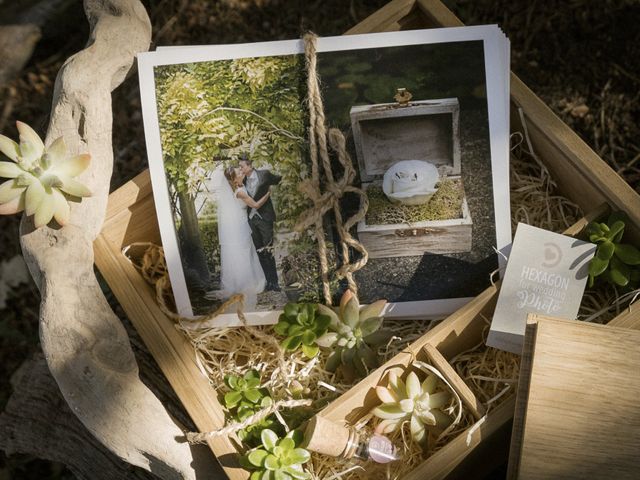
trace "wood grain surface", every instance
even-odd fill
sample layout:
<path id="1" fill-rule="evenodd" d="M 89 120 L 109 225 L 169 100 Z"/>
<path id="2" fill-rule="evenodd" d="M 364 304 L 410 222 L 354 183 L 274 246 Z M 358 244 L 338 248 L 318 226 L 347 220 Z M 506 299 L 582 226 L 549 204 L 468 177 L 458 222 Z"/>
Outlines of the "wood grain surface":
<path id="1" fill-rule="evenodd" d="M 530 315 L 525 340 L 526 361 L 522 364 L 511 446 L 508 477 L 526 480 L 559 478 L 566 479 L 636 479 L 640 470 L 640 378 L 638 367 L 640 363 L 640 331 L 534 315 Z"/>

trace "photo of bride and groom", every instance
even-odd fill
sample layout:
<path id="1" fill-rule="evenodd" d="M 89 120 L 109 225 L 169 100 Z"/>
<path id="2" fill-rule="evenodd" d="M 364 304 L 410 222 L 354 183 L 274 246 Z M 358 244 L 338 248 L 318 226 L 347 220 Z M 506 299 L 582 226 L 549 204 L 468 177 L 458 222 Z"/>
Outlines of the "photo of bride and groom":
<path id="1" fill-rule="evenodd" d="M 207 293 L 208 298 L 227 298 L 231 295 L 241 293 L 245 298 L 245 308 L 255 308 L 258 294 L 265 292 L 280 292 L 274 250 L 274 226 L 276 219 L 276 213 L 271 196 L 271 188 L 279 184 L 282 178 L 268 169 L 256 169 L 247 154 L 242 154 L 237 164 L 215 169 L 213 173 L 217 216 L 218 240 L 220 251 L 220 289 Z"/>

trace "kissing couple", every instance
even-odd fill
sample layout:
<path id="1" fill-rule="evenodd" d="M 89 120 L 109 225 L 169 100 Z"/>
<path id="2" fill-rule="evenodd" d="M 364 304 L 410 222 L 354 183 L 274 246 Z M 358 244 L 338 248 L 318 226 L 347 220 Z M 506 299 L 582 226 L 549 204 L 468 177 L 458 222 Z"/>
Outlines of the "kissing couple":
<path id="1" fill-rule="evenodd" d="M 264 291 L 280 291 L 275 260 L 273 253 L 274 223 L 277 217 L 271 198 L 271 187 L 280 183 L 281 177 L 266 169 L 254 169 L 249 155 L 242 155 L 237 166 L 230 166 L 224 169 L 224 180 L 220 182 L 217 210 L 221 265 L 221 289 L 224 296 L 241 293 L 245 295 L 245 305 L 247 309 L 255 308 L 258 294 Z"/>

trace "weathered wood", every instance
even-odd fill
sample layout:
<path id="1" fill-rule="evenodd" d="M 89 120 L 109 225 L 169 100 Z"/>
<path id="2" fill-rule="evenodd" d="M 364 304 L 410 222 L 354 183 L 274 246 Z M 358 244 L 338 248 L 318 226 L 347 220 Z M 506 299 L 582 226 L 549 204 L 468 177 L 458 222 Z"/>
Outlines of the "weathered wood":
<path id="1" fill-rule="evenodd" d="M 409 106 L 400 107 L 394 103 L 355 106 L 350 109 L 350 116 L 359 168 L 360 179 L 365 183 L 378 179 L 394 164 L 402 160 L 422 160 L 438 166 L 445 165 L 449 166 L 448 175 L 461 175 L 459 120 L 459 104 L 456 98 L 442 99 L 412 101 Z"/>
<path id="2" fill-rule="evenodd" d="M 524 353 L 526 357 L 520 376 L 509 463 L 508 478 L 533 479 L 561 478 L 566 479 L 597 478 L 636 479 L 640 468 L 640 408 L 637 399 L 640 394 L 640 377 L 636 371 L 640 362 L 640 332 L 626 329 L 535 315 L 529 315 Z"/>
<path id="3" fill-rule="evenodd" d="M 472 251 L 472 221 L 466 198 L 464 197 L 462 207 L 462 218 L 457 219 L 416 222 L 410 225 L 404 224 L 376 224 L 368 225 L 364 219 L 357 224 L 358 239 L 366 246 L 370 258 L 383 258 L 422 255 L 426 253 L 435 254 L 442 254 L 466 252 Z"/>
<path id="4" fill-rule="evenodd" d="M 93 157 L 90 167 L 79 179 L 93 191 L 93 197 L 72 205 L 70 223 L 62 228 L 48 227 L 34 230 L 32 218 L 23 218 L 21 226 L 21 243 L 25 259 L 42 297 L 40 312 L 40 338 L 49 368 L 70 408 L 90 432 L 116 455 L 128 462 L 168 479 L 207 477 L 211 475 L 210 458 L 205 459 L 205 467 L 197 475 L 193 465 L 198 462 L 188 444 L 184 442 L 182 429 L 170 417 L 161 403 L 139 379 L 138 370 L 126 332 L 104 297 L 93 271 L 93 242 L 101 229 L 105 214 L 113 162 L 111 139 L 112 117 L 110 92 L 123 81 L 137 53 L 147 49 L 150 42 L 151 26 L 146 12 L 138 0 L 85 0 L 85 9 L 91 28 L 89 47 L 68 59 L 56 79 L 52 112 L 46 144 L 63 135 L 72 154 L 89 151 Z"/>
<path id="5" fill-rule="evenodd" d="M 440 353 L 437 348 L 427 343 L 423 349 L 431 365 L 438 369 L 438 370 L 451 385 L 460 397 L 462 402 L 469 410 L 478 421 L 485 413 L 485 408 L 462 379 L 444 357 Z"/>
<path id="6" fill-rule="evenodd" d="M 0 416 L 0 448 L 8 455 L 16 453 L 27 453 L 37 457 L 65 464 L 78 479 L 99 480 L 125 479 L 130 480 L 150 480 L 158 477 L 142 469 L 133 467 L 105 448 L 82 424 L 69 408 L 49 370 L 43 355 L 39 353 L 24 363 L 14 374 L 12 378 L 13 393 L 4 411 Z"/>

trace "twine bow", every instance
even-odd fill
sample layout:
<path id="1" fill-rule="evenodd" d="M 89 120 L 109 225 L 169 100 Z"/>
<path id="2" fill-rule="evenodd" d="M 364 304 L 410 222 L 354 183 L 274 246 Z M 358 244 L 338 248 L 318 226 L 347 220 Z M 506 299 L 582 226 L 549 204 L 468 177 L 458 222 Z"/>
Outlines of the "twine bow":
<path id="1" fill-rule="evenodd" d="M 301 215 L 295 226 L 295 231 L 301 231 L 314 226 L 318 247 L 324 300 L 327 305 L 331 305 L 332 301 L 329 285 L 329 272 L 327 256 L 327 249 L 323 225 L 323 216 L 333 209 L 340 242 L 342 265 L 336 272 L 336 276 L 347 279 L 349 289 L 357 295 L 357 286 L 353 278 L 353 273 L 363 267 L 368 262 L 368 254 L 364 246 L 349 233 L 350 229 L 365 216 L 369 204 L 368 199 L 363 190 L 352 185 L 356 175 L 351 158 L 347 152 L 344 135 L 337 129 L 331 128 L 327 134 L 324 111 L 317 70 L 317 35 L 308 32 L 304 37 L 310 125 L 309 132 L 311 166 L 311 179 L 302 182 L 298 189 L 312 200 L 313 206 Z M 360 207 L 356 213 L 344 221 L 340 205 L 340 200 L 346 192 L 359 195 L 361 200 Z M 333 173 L 328 146 L 336 153 L 343 170 L 342 176 L 336 180 Z M 360 258 L 355 262 L 350 261 L 350 246 L 360 254 Z M 320 161 L 324 172 L 323 193 L 321 186 Z"/>

